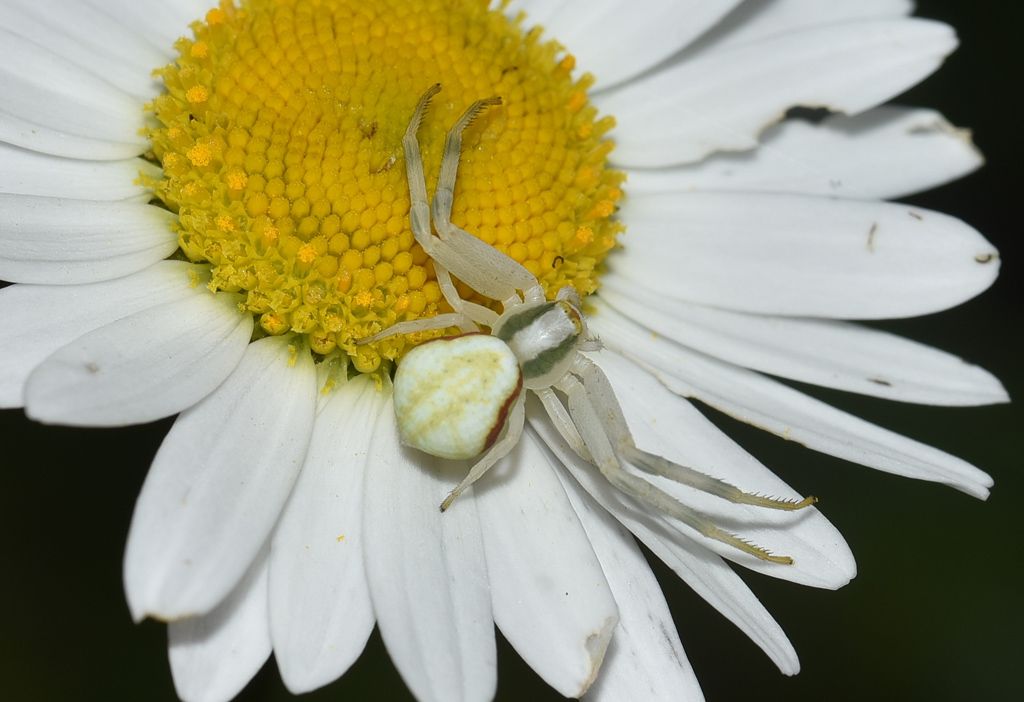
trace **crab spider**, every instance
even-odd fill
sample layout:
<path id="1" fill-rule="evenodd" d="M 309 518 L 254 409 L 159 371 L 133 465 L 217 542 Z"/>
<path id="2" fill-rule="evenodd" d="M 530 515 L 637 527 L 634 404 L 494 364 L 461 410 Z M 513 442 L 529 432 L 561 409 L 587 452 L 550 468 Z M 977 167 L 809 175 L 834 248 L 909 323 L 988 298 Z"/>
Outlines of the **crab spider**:
<path id="1" fill-rule="evenodd" d="M 716 526 L 709 517 L 684 505 L 652 483 L 624 470 L 624 463 L 733 502 L 781 510 L 798 510 L 813 504 L 817 499 L 787 500 L 747 493 L 721 480 L 637 448 L 610 384 L 600 368 L 581 352 L 600 349 L 600 344 L 589 334 L 577 292 L 571 287 L 562 288 L 551 302 L 537 279 L 517 262 L 450 222 L 463 130 L 487 108 L 502 102 L 496 97 L 474 102 L 447 133 L 436 191 L 429 205 L 417 133 L 432 97 L 441 89 L 436 83 L 419 100 L 403 140 L 411 203 L 410 220 L 415 239 L 433 260 L 439 286 L 453 312 L 430 318 L 399 323 L 358 343 L 369 343 L 389 336 L 457 326 L 464 334 L 428 341 L 408 352 L 398 365 L 394 380 L 394 403 L 400 436 L 405 444 L 443 458 L 464 459 L 480 456 L 469 472 L 440 505 L 442 511 L 518 443 L 524 428 L 526 390 L 536 394 L 561 436 L 580 457 L 594 465 L 613 486 L 633 498 L 689 526 L 705 536 L 772 563 L 792 564 L 792 558 L 775 555 Z M 452 283 L 452 274 L 482 295 L 502 303 L 502 313 L 460 298 Z M 490 334 L 480 333 L 479 326 L 490 328 Z"/>

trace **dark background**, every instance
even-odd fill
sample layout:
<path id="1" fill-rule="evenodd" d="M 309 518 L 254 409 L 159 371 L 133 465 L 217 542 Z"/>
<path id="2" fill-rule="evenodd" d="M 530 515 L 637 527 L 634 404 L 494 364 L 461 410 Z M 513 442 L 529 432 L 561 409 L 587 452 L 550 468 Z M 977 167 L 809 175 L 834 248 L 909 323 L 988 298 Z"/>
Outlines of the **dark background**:
<path id="1" fill-rule="evenodd" d="M 957 409 L 908 406 L 815 389 L 813 394 L 875 422 L 965 458 L 993 474 L 997 484 L 987 504 L 943 487 L 889 476 L 804 450 L 714 414 L 731 435 L 800 490 L 823 497 L 822 509 L 846 536 L 859 560 L 859 577 L 840 592 L 817 591 L 746 572 L 742 574 L 784 627 L 801 655 L 803 672 L 794 678 L 783 678 L 753 644 L 657 562 L 653 563 L 675 616 L 683 642 L 709 700 L 1009 700 L 1024 699 L 1020 668 L 1024 655 L 1020 577 L 1024 560 L 1019 513 L 1024 494 L 1020 465 L 1022 418 L 1020 405 Z M 164 625 L 131 623 L 121 590 L 121 557 L 131 511 L 148 465 L 171 421 L 117 430 L 77 430 L 42 426 L 26 421 L 21 411 L 0 411 L 0 440 L 3 445 L 0 601 L 6 603 L 0 634 L 0 697 L 12 700 L 174 700 L 166 659 Z M 900 103 L 936 107 L 955 125 L 971 127 L 989 165 L 966 179 L 910 201 L 952 214 L 974 225 L 1000 248 L 1005 262 L 1000 280 L 982 297 L 941 315 L 884 324 L 885 328 L 953 352 L 998 374 L 1014 398 L 1024 397 L 1019 304 L 1023 259 L 1019 240 L 1021 201 L 1019 171 L 1022 161 L 1020 112 L 1011 106 L 1022 84 L 1018 55 L 1024 15 L 1019 3 L 921 0 L 917 14 L 953 23 L 963 43 L 941 71 L 900 99 Z M 410 699 L 375 633 L 364 656 L 340 682 L 308 696 L 309 700 Z M 502 641 L 499 657 L 499 700 L 559 700 Z M 239 699 L 257 701 L 289 699 L 271 662 Z"/>

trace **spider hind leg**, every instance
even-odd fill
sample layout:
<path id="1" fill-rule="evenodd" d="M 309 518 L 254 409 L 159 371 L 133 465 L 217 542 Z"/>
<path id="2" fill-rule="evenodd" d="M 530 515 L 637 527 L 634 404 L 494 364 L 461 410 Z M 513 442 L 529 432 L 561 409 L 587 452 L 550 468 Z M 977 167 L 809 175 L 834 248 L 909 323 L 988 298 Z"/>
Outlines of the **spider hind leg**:
<path id="1" fill-rule="evenodd" d="M 796 511 L 812 505 L 818 501 L 816 497 L 810 496 L 800 499 L 776 498 L 743 491 L 728 482 L 638 448 L 631 434 L 617 399 L 607 378 L 597 365 L 585 356 L 578 355 L 572 370 L 579 377 L 590 401 L 603 410 L 598 416 L 602 418 L 602 427 L 614 440 L 617 452 L 625 461 L 650 474 L 657 475 L 737 504 L 745 504 L 786 511 Z"/>
<path id="2" fill-rule="evenodd" d="M 525 416 L 524 403 L 524 392 L 515 402 L 509 415 L 504 433 L 479 459 L 473 466 L 467 475 L 449 494 L 440 505 L 440 511 L 445 512 L 461 494 L 515 447 L 523 433 Z"/>
<path id="3" fill-rule="evenodd" d="M 775 499 L 746 493 L 723 481 L 638 449 L 633 440 L 617 400 L 606 377 L 592 361 L 580 354 L 571 372 L 556 385 L 567 396 L 569 413 L 596 466 L 610 483 L 625 494 L 690 527 L 702 535 L 768 562 L 786 565 L 793 564 L 792 558 L 775 554 L 717 526 L 710 517 L 685 505 L 653 484 L 625 471 L 623 460 L 649 473 L 656 474 L 734 502 L 784 510 L 800 509 L 814 503 L 815 498 L 806 498 L 800 501 Z"/>

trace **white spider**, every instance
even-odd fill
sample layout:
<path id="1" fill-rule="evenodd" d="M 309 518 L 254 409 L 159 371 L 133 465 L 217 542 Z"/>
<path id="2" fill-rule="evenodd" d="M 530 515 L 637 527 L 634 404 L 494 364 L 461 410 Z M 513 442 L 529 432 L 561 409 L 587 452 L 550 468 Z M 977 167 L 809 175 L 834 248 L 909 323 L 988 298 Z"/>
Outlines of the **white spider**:
<path id="1" fill-rule="evenodd" d="M 502 101 L 496 97 L 474 102 L 448 132 L 432 207 L 428 203 L 422 160 L 416 135 L 432 97 L 441 89 L 437 83 L 420 98 L 403 140 L 411 202 L 410 219 L 415 238 L 432 259 L 441 292 L 454 311 L 431 318 L 399 323 L 358 343 L 369 343 L 388 336 L 456 326 L 464 334 L 430 341 L 410 350 L 399 363 L 394 380 L 395 414 L 403 443 L 436 456 L 454 459 L 480 457 L 468 474 L 440 505 L 442 511 L 518 443 L 523 432 L 526 389 L 536 393 L 561 436 L 578 455 L 598 468 L 610 483 L 626 494 L 686 524 L 704 535 L 768 561 L 791 565 L 792 558 L 775 555 L 717 527 L 709 517 L 687 507 L 651 483 L 624 470 L 624 463 L 736 503 L 786 510 L 801 509 L 817 501 L 812 496 L 799 501 L 770 498 L 744 492 L 725 482 L 637 448 L 618 402 L 603 371 L 580 351 L 597 350 L 601 345 L 589 335 L 577 292 L 571 287 L 562 288 L 551 302 L 536 278 L 517 262 L 450 222 L 463 130 L 485 109 Z M 451 273 L 483 296 L 502 302 L 502 314 L 460 298 L 452 282 Z M 490 328 L 490 335 L 480 333 L 477 324 Z"/>

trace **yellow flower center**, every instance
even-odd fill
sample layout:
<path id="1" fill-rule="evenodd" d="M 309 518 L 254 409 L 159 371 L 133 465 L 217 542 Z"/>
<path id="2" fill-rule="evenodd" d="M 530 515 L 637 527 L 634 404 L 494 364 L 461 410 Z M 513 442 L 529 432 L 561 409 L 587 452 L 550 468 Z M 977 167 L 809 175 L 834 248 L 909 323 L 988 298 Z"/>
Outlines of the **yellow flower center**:
<path id="1" fill-rule="evenodd" d="M 408 219 L 410 205 L 401 140 L 419 96 L 434 82 L 444 85 L 419 133 L 429 188 L 436 177 L 446 130 L 471 102 L 497 94 L 503 100 L 467 129 L 451 220 L 525 265 L 553 296 L 561 286 L 572 285 L 584 296 L 597 288 L 597 270 L 622 227 L 613 218 L 623 176 L 607 167 L 609 118 L 599 119 L 587 98 L 590 76 L 572 80 L 573 59 L 557 45 L 481 0 L 244 0 L 239 8 L 226 1 L 193 25 L 194 39 L 179 39 L 177 61 L 159 71 L 167 90 L 150 105 L 158 124 L 149 133 L 164 176 L 151 184 L 158 197 L 178 215 L 180 248 L 190 260 L 211 264 L 211 289 L 243 293 L 245 310 L 256 315 L 265 334 L 305 334 L 314 352 L 349 354 L 358 370 L 369 373 L 436 332 L 394 337 L 361 347 L 354 343 L 393 324 L 447 311 L 429 259 L 415 242 Z"/>

